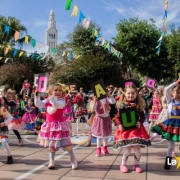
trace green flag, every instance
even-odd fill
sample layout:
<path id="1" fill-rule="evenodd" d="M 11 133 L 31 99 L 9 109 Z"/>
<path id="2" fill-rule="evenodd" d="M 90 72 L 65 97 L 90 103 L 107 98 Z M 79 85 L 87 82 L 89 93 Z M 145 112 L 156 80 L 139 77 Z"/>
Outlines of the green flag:
<path id="1" fill-rule="evenodd" d="M 66 10 L 70 10 L 71 6 L 72 0 L 66 0 L 65 10 L 66 8 Z"/>
<path id="2" fill-rule="evenodd" d="M 31 43 L 34 48 L 36 45 L 36 40 L 34 39 L 32 39 Z"/>

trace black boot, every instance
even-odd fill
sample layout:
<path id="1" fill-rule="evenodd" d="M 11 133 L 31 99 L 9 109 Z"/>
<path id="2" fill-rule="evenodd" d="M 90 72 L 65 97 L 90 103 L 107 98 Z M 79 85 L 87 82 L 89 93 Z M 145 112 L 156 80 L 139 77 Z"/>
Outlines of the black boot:
<path id="1" fill-rule="evenodd" d="M 7 158 L 7 162 L 5 163 L 9 164 L 13 164 L 13 160 L 12 156 L 8 156 Z"/>
<path id="2" fill-rule="evenodd" d="M 164 167 L 164 169 L 170 169 L 171 167 L 172 157 L 166 157 Z"/>

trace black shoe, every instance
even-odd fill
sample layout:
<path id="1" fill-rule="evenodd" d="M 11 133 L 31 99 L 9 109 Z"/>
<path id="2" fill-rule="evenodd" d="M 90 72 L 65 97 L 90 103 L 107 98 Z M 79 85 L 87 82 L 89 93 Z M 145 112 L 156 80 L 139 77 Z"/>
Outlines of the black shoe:
<path id="1" fill-rule="evenodd" d="M 172 157 L 166 157 L 164 167 L 164 169 L 170 169 L 171 167 Z"/>
<path id="2" fill-rule="evenodd" d="M 7 158 L 7 162 L 5 163 L 9 164 L 13 164 L 13 160 L 12 156 L 8 156 Z"/>

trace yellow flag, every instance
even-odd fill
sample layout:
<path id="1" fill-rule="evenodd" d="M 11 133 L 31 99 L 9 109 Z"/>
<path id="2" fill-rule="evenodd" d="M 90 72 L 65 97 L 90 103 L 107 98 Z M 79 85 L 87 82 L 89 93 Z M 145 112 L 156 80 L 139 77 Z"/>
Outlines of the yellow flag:
<path id="1" fill-rule="evenodd" d="M 79 54 L 78 57 L 77 55 L 75 59 L 77 59 L 81 56 Z"/>
<path id="2" fill-rule="evenodd" d="M 7 46 L 4 51 L 4 54 L 7 54 L 9 50 L 9 48 Z"/>
<path id="3" fill-rule="evenodd" d="M 164 26 L 166 26 L 167 22 L 165 17 L 164 20 Z"/>
<path id="4" fill-rule="evenodd" d="M 96 37 L 98 37 L 98 32 L 99 31 L 95 30 L 94 35 Z"/>
<path id="5" fill-rule="evenodd" d="M 0 57 L 0 59 L 1 61 L 3 57 Z"/>
<path id="6" fill-rule="evenodd" d="M 27 36 L 25 36 L 25 43 L 28 44 L 29 37 Z"/>
<path id="7" fill-rule="evenodd" d="M 70 54 L 69 52 L 67 55 L 67 58 Z"/>
<path id="8" fill-rule="evenodd" d="M 19 54 L 19 58 L 20 57 L 22 56 L 24 52 L 22 50 Z"/>
<path id="9" fill-rule="evenodd" d="M 77 16 L 78 12 L 78 6 L 74 5 L 74 6 L 71 16 Z"/>
<path id="10" fill-rule="evenodd" d="M 109 48 L 110 43 L 108 42 L 106 46 L 105 45 L 105 49 L 108 48 Z"/>
<path id="11" fill-rule="evenodd" d="M 14 35 L 14 41 L 16 42 L 18 40 L 20 33 L 19 31 L 16 31 Z"/>

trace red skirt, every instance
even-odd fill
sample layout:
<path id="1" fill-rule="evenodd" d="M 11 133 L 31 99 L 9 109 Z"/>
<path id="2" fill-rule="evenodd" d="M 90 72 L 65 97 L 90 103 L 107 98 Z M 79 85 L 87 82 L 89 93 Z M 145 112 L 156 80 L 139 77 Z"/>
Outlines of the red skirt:
<path id="1" fill-rule="evenodd" d="M 116 150 L 122 147 L 137 145 L 146 146 L 150 145 L 151 143 L 149 139 L 150 138 L 144 126 L 142 125 L 141 124 L 140 128 L 138 128 L 127 130 L 122 131 L 118 129 L 117 130 L 114 136 L 114 142 L 115 140 L 113 147 Z"/>

